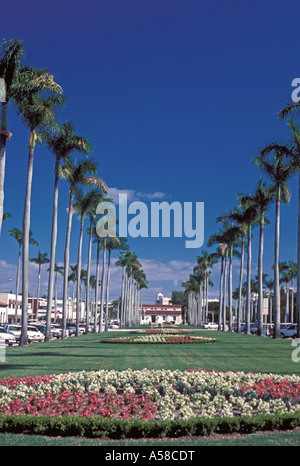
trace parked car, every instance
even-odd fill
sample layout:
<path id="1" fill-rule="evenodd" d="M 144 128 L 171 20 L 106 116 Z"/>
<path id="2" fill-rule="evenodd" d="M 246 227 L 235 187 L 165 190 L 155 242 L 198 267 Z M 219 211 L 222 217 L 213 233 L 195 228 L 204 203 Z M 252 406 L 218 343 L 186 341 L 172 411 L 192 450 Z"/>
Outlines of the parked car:
<path id="1" fill-rule="evenodd" d="M 21 327 L 20 325 L 6 324 L 5 323 L 4 327 L 7 331 L 9 333 L 15 336 L 17 343 L 20 339 L 21 335 Z"/>
<path id="2" fill-rule="evenodd" d="M 256 323 L 250 323 L 250 333 L 253 334 L 257 334 L 258 332 L 258 323 L 254 322 Z"/>
<path id="3" fill-rule="evenodd" d="M 51 324 L 51 335 L 55 338 L 61 338 L 62 334 L 62 327 L 58 324 Z"/>
<path id="4" fill-rule="evenodd" d="M 12 334 L 7 331 L 4 327 L 0 327 L 0 345 L 3 341 L 5 344 L 5 345 L 12 346 L 12 345 L 17 343 L 16 337 Z"/>
<path id="5" fill-rule="evenodd" d="M 292 338 L 296 338 L 297 336 L 297 324 L 289 324 L 291 325 L 287 325 L 286 328 L 282 328 L 280 329 L 280 333 L 281 337 L 285 338 L 289 337 Z"/>
<path id="6" fill-rule="evenodd" d="M 68 332 L 69 336 L 75 335 L 76 333 L 76 326 L 75 324 L 71 322 L 67 322 L 66 324 L 66 328 Z"/>
<path id="7" fill-rule="evenodd" d="M 45 335 L 41 332 L 34 326 L 29 325 L 27 328 L 27 332 L 28 342 L 40 342 L 45 340 Z"/>
<path id="8" fill-rule="evenodd" d="M 214 322 L 208 322 L 204 324 L 203 327 L 205 329 L 212 329 L 217 330 L 218 328 L 218 324 Z"/>
<path id="9" fill-rule="evenodd" d="M 86 328 L 85 323 L 80 322 L 78 327 L 79 329 L 79 333 L 82 334 L 86 332 Z"/>
<path id="10" fill-rule="evenodd" d="M 59 329 L 53 328 L 53 324 L 51 324 L 50 327 L 50 333 L 52 338 L 60 338 L 61 336 L 61 329 L 59 332 Z M 33 326 L 36 327 L 45 337 L 46 333 L 46 324 L 37 324 Z"/>
<path id="11" fill-rule="evenodd" d="M 120 328 L 118 324 L 114 322 L 110 322 L 112 323 L 108 323 L 108 328 L 114 329 L 118 329 Z"/>

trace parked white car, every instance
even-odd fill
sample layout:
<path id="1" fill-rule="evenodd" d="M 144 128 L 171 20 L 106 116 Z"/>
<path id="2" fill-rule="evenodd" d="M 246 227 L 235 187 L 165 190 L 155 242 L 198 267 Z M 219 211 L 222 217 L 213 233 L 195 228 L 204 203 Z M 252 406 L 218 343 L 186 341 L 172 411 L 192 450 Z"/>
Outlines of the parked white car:
<path id="1" fill-rule="evenodd" d="M 7 331 L 4 327 L 0 327 L 0 344 L 4 342 L 5 345 L 11 346 L 17 343 L 16 337 L 12 334 Z"/>
<path id="2" fill-rule="evenodd" d="M 39 342 L 44 341 L 45 338 L 44 334 L 39 331 L 36 327 L 32 326 L 28 326 L 27 328 L 27 332 L 28 342 Z"/>
<path id="3" fill-rule="evenodd" d="M 55 338 L 61 338 L 62 334 L 62 329 L 60 325 L 56 324 L 51 324 L 51 335 Z"/>
<path id="4" fill-rule="evenodd" d="M 4 327 L 7 331 L 9 333 L 15 336 L 16 340 L 19 341 L 21 336 L 21 326 L 19 325 L 10 324 L 6 324 Z"/>
<path id="5" fill-rule="evenodd" d="M 218 324 L 214 322 L 207 322 L 209 323 L 205 323 L 203 328 L 206 329 L 212 329 L 217 330 L 218 328 Z"/>

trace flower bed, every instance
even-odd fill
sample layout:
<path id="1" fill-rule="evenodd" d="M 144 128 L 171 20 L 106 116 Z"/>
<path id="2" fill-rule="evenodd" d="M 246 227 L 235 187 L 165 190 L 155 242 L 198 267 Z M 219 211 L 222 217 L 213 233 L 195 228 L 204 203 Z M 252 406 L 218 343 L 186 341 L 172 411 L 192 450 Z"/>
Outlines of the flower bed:
<path id="1" fill-rule="evenodd" d="M 156 334 L 154 335 L 147 335 L 127 337 L 113 338 L 106 339 L 101 341 L 103 343 L 109 343 L 132 344 L 183 344 L 188 343 L 192 344 L 207 343 L 213 343 L 218 341 L 214 338 L 195 336 L 188 336 L 172 335 L 170 336 L 162 334 Z"/>
<path id="2" fill-rule="evenodd" d="M 191 330 L 183 329 L 172 329 L 166 328 L 168 329 L 157 329 L 147 330 L 139 332 L 141 334 L 186 334 L 195 333 Z"/>
<path id="3" fill-rule="evenodd" d="M 87 418 L 95 417 L 119 419 L 137 419 L 146 421 L 177 420 L 201 418 L 253 416 L 260 414 L 266 415 L 275 414 L 292 414 L 299 413 L 300 403 L 300 376 L 281 376 L 273 374 L 252 374 L 225 372 L 149 370 L 136 371 L 129 370 L 123 371 L 112 371 L 82 372 L 41 377 L 15 378 L 6 378 L 0 381 L 0 415 L 12 416 L 16 415 L 51 416 L 65 417 L 76 416 Z"/>

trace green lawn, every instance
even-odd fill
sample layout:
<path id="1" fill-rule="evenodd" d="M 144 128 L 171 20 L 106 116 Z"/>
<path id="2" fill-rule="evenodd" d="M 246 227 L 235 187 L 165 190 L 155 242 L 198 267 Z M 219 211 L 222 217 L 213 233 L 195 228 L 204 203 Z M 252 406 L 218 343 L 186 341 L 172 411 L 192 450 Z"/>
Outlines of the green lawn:
<path id="1" fill-rule="evenodd" d="M 101 334 L 91 334 L 78 337 L 72 337 L 66 340 L 57 340 L 47 343 L 33 343 L 26 347 L 18 347 L 6 348 L 6 363 L 0 363 L 0 378 L 7 376 L 33 376 L 45 374 L 64 373 L 72 371 L 108 369 L 123 370 L 128 368 L 137 369 L 166 369 L 175 370 L 198 369 L 228 371 L 263 372 L 272 372 L 282 374 L 295 374 L 300 375 L 300 364 L 292 361 L 292 351 L 296 349 L 292 345 L 292 340 L 276 340 L 232 333 L 201 330 L 197 334 L 216 337 L 219 341 L 209 344 L 195 344 L 149 345 L 145 344 L 131 345 L 101 343 L 105 339 L 127 335 L 131 332 L 108 332 Z"/>
<path id="2" fill-rule="evenodd" d="M 191 446 L 195 447 L 210 446 L 300 446 L 300 431 L 294 431 L 292 432 L 266 433 L 251 434 L 240 436 L 216 436 L 213 438 L 200 438 L 196 437 L 191 439 L 165 439 L 157 440 L 142 439 L 138 440 L 134 439 L 109 440 L 97 439 L 91 439 L 79 437 L 73 437 L 59 438 L 36 435 L 10 434 L 0 434 L 0 446 L 75 446 L 128 447 L 142 446 L 147 447 L 156 446 L 155 451 L 159 450 L 159 447 L 166 446 L 186 447 Z"/>

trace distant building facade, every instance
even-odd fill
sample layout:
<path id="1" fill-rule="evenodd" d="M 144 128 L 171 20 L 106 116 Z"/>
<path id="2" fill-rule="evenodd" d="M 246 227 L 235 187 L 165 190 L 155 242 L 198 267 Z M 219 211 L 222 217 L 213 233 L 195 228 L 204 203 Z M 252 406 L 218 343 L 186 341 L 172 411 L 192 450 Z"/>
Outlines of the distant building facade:
<path id="1" fill-rule="evenodd" d="M 181 305 L 173 305 L 170 298 L 164 297 L 160 292 L 156 298 L 156 304 L 143 304 L 141 310 L 141 318 L 140 323 L 146 325 L 155 325 L 167 323 L 172 324 L 178 325 L 182 323 L 182 310 Z"/>
<path id="2" fill-rule="evenodd" d="M 21 323 L 22 311 L 22 296 L 19 294 L 17 301 L 17 308 L 16 305 L 16 295 L 11 293 L 0 293 L 0 323 Z M 39 305 L 37 311 L 37 298 L 28 297 L 28 320 L 45 320 L 47 312 L 47 300 L 43 298 L 39 298 Z M 62 319 L 62 314 L 63 300 L 57 300 L 56 309 L 54 301 L 52 306 L 51 321 L 54 322 L 60 322 Z M 67 320 L 71 321 L 76 319 L 76 299 L 74 303 L 70 297 L 67 303 Z M 85 303 L 81 302 L 80 320 L 84 318 L 85 312 Z"/>

